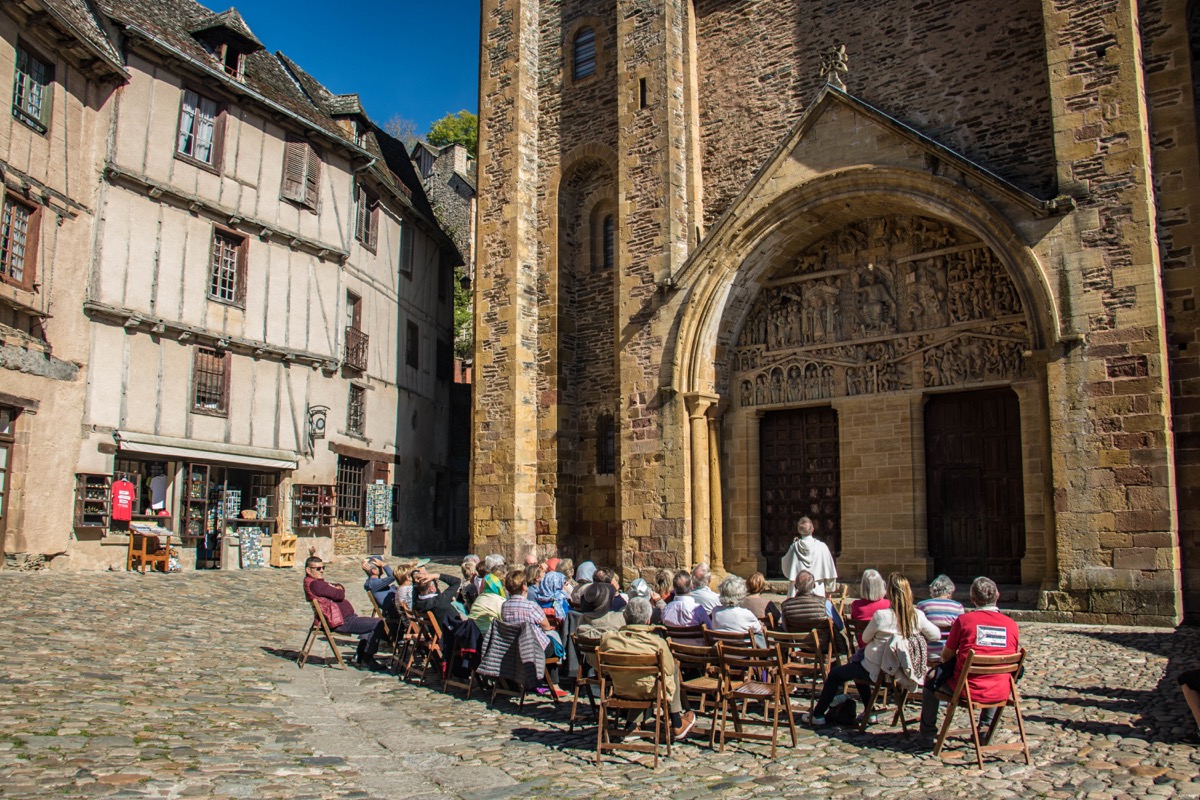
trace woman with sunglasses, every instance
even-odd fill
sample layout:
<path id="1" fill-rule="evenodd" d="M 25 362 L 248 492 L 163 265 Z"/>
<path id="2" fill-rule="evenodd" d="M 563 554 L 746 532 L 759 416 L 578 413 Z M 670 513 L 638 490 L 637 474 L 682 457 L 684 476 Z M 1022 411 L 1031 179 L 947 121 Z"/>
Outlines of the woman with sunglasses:
<path id="1" fill-rule="evenodd" d="M 374 657 L 379 645 L 379 640 L 383 633 L 383 618 L 356 616 L 352 604 L 346 599 L 344 587 L 340 584 L 327 583 L 324 576 L 325 565 L 320 557 L 312 556 L 305 561 L 304 589 L 306 600 L 323 599 L 328 602 L 318 602 L 327 617 L 332 610 L 331 605 L 336 607 L 342 618 L 342 623 L 332 629 L 337 632 L 347 634 L 358 634 L 360 638 L 357 650 L 356 661 L 360 666 L 370 669 L 379 668 Z"/>

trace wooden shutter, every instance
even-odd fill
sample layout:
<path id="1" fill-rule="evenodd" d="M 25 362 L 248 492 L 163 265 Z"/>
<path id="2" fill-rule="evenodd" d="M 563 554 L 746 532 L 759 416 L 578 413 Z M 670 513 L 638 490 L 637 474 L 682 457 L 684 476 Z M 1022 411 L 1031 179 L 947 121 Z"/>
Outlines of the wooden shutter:
<path id="1" fill-rule="evenodd" d="M 285 147 L 285 153 L 282 182 L 282 197 L 286 199 L 301 202 L 306 202 L 306 166 L 308 146 L 304 142 L 296 141 L 287 141 Z"/>
<path id="2" fill-rule="evenodd" d="M 307 167 L 305 175 L 304 193 L 305 191 L 304 203 L 311 209 L 316 210 L 319 194 L 319 185 L 321 161 L 317 151 L 309 144 L 306 148 Z"/>
<path id="3" fill-rule="evenodd" d="M 248 239 L 243 237 L 240 241 L 237 247 L 237 273 L 236 302 L 244 307 L 246 303 L 248 275 L 247 263 Z"/>
<path id="4" fill-rule="evenodd" d="M 360 185 L 356 189 L 356 196 L 355 211 L 356 215 L 355 224 L 355 235 L 358 240 L 365 243 L 367 240 L 367 197 L 365 188 Z"/>
<path id="5" fill-rule="evenodd" d="M 211 165 L 216 172 L 220 173 L 223 168 L 224 143 L 227 113 L 223 104 L 218 104 L 217 115 L 214 125 L 213 154 Z"/>
<path id="6" fill-rule="evenodd" d="M 375 249 L 377 245 L 378 222 L 379 216 L 378 202 L 368 197 L 366 205 L 369 223 L 367 244 L 371 249 Z"/>

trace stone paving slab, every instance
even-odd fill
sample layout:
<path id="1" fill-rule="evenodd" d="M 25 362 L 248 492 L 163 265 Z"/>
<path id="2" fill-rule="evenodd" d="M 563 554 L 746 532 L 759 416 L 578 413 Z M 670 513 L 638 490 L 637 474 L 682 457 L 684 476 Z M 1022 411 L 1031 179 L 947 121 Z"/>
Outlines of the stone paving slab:
<path id="1" fill-rule="evenodd" d="M 1173 677 L 1200 660 L 1200 631 L 1023 624 L 1022 635 L 1031 656 L 1022 686 L 1034 765 L 1009 757 L 975 769 L 970 751 L 960 745 L 940 759 L 918 751 L 900 730 L 879 724 L 867 732 L 799 730 L 798 747 L 782 746 L 773 761 L 765 744 L 731 744 L 724 753 L 711 753 L 699 739 L 679 745 L 657 770 L 615 755 L 594 766 L 595 729 L 587 723 L 568 733 L 568 708 L 538 699 L 519 712 L 513 702 L 488 703 L 400 682 L 392 675 L 322 667 L 328 648 L 318 643 L 315 662 L 300 671 L 293 662 L 310 616 L 302 598 L 300 570 L 261 570 L 223 573 L 0 574 L 0 587 L 10 606 L 0 627 L 0 797 L 404 798 L 429 800 L 582 797 L 707 798 L 884 796 L 1105 798 L 1200 797 L 1200 750 L 1178 742 L 1191 723 Z M 361 573 L 354 564 L 336 564 L 330 576 L 351 585 L 350 598 L 362 602 Z"/>

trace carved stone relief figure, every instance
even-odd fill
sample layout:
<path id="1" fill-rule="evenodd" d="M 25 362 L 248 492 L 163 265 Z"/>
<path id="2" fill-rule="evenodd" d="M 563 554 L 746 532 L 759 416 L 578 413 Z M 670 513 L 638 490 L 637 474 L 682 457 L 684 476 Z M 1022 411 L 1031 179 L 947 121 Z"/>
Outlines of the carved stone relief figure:
<path id="1" fill-rule="evenodd" d="M 859 269 L 855 272 L 854 295 L 855 306 L 858 313 L 858 333 L 862 336 L 868 336 L 896 332 L 896 302 L 891 287 L 891 275 L 884 269 L 869 262 L 864 268 Z"/>
<path id="2" fill-rule="evenodd" d="M 807 248 L 766 281 L 746 318 L 730 360 L 742 406 L 792 403 L 880 392 L 908 391 L 921 386 L 950 386 L 989 380 L 1011 380 L 1024 374 L 1023 353 L 1029 340 L 1020 294 L 1003 264 L 990 249 L 970 234 L 934 219 L 894 214 L 851 223 Z"/>

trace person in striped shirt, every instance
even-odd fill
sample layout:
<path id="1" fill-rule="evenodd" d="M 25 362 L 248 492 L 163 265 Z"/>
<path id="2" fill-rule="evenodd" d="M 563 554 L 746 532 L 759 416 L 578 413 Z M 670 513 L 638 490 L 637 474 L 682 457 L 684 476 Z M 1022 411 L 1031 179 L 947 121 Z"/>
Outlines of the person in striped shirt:
<path id="1" fill-rule="evenodd" d="M 956 587 L 949 577 L 943 574 L 937 576 L 929 585 L 930 598 L 919 602 L 917 606 L 931 622 L 938 626 L 942 633 L 941 639 L 937 642 L 928 644 L 928 655 L 930 660 L 940 659 L 949 628 L 956 618 L 965 612 L 962 604 L 952 599 Z"/>

